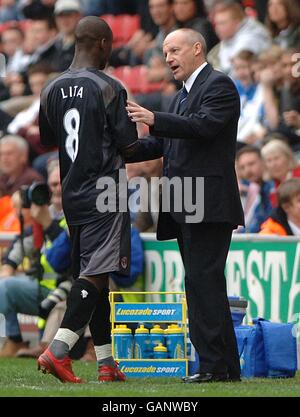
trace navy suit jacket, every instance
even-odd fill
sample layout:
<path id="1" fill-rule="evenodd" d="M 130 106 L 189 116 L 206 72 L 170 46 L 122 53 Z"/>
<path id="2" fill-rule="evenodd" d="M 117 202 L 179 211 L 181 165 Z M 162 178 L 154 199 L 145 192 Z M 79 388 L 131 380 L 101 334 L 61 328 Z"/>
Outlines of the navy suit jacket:
<path id="1" fill-rule="evenodd" d="M 178 112 L 180 93 L 176 95 L 170 106 L 169 112 L 154 112 L 155 122 L 150 131 L 151 136 L 139 140 L 139 146 L 132 157 L 126 162 L 137 162 L 159 158 L 164 155 L 164 175 L 171 179 L 177 177 L 204 178 L 204 216 L 202 221 L 207 223 L 226 222 L 235 226 L 244 224 L 244 217 L 240 199 L 235 169 L 235 158 L 237 127 L 240 114 L 240 99 L 234 84 L 228 76 L 215 70 L 208 64 L 200 73 L 194 83 L 183 106 Z M 179 213 L 174 210 L 171 202 L 170 213 L 160 213 L 157 234 L 158 239 L 167 239 L 177 237 L 178 223 L 185 223 L 188 214 L 184 209 Z M 176 200 L 176 194 L 171 196 Z M 194 195 L 192 197 L 195 203 Z"/>

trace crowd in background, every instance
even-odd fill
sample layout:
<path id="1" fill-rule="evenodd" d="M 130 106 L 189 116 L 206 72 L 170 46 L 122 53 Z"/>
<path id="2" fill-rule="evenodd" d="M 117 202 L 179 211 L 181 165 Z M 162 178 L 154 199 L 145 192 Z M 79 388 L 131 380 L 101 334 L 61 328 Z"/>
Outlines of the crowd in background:
<path id="1" fill-rule="evenodd" d="M 165 62 L 162 50 L 163 40 L 168 33 L 177 28 L 192 28 L 202 33 L 207 43 L 207 59 L 215 68 L 230 75 L 235 83 L 241 99 L 241 114 L 238 130 L 236 167 L 246 219 L 246 226 L 236 231 L 255 233 L 267 230 L 263 226 L 279 205 L 284 212 L 283 217 L 289 227 L 285 228 L 286 234 L 300 234 L 300 210 L 289 219 L 278 195 L 285 181 L 300 175 L 300 0 L 292 0 L 113 0 L 0 0 L 0 52 L 5 56 L 6 66 L 0 79 L 0 194 L 1 200 L 0 231 L 18 231 L 18 225 L 13 214 L 13 195 L 22 185 L 47 179 L 47 164 L 58 156 L 56 149 L 45 149 L 40 145 L 38 119 L 40 92 L 47 81 L 68 68 L 72 61 L 74 50 L 74 31 L 77 23 L 82 16 L 92 14 L 108 18 L 129 15 L 139 23 L 126 42 L 115 42 L 107 72 L 120 79 L 136 101 L 152 110 L 166 111 L 171 98 L 182 86 L 174 80 Z M 135 164 L 128 168 L 128 177 L 139 175 L 149 178 L 160 173 L 161 165 L 160 161 Z M 156 213 L 149 214 L 137 218 L 141 231 L 155 231 Z M 133 20 L 129 20 L 125 32 L 130 34 L 130 25 Z M 145 134 L 146 128 L 139 126 L 140 135 Z M 298 191 L 291 195 L 291 201 L 299 195 Z"/>
<path id="2" fill-rule="evenodd" d="M 241 113 L 237 135 L 236 169 L 245 216 L 245 227 L 241 227 L 234 233 L 256 233 L 286 236 L 300 236 L 300 0 L 31 0 L 0 0 L 0 232 L 20 232 L 21 213 L 25 234 L 16 238 L 4 256 L 0 270 L 0 313 L 6 317 L 7 339 L 0 352 L 0 357 L 22 356 L 37 357 L 45 348 L 55 333 L 65 310 L 65 299 L 71 272 L 66 261 L 70 260 L 70 245 L 62 208 L 57 149 L 44 149 L 40 143 L 38 120 L 41 90 L 45 84 L 70 66 L 74 55 L 75 26 L 82 16 L 89 15 L 103 16 L 112 27 L 115 39 L 109 67 L 105 70 L 123 83 L 134 100 L 154 111 L 167 111 L 170 100 L 181 87 L 165 64 L 162 47 L 166 35 L 177 28 L 191 28 L 201 32 L 207 43 L 207 60 L 217 69 L 226 73 L 233 79 L 241 98 Z M 158 217 L 159 193 L 153 182 L 147 189 L 150 211 L 137 213 L 132 206 L 132 269 L 127 281 L 119 282 L 118 276 L 111 276 L 111 288 L 124 288 L 134 291 L 142 290 L 143 254 L 139 232 L 155 231 Z M 31 185 L 34 181 L 48 182 L 52 195 L 49 207 L 39 210 L 35 206 L 23 210 L 19 192 L 21 187 Z M 38 346 L 31 348 L 23 341 L 17 317 L 19 312 L 41 317 L 43 335 Z M 36 280 L 36 271 L 27 269 L 27 276 L 20 277 L 17 272 L 24 259 L 35 254 L 35 234 L 32 219 L 43 227 L 46 244 L 38 254 L 38 265 L 43 264 L 41 276 Z M 157 160 L 127 165 L 127 179 L 140 176 L 149 180 L 162 174 L 162 160 Z M 93 358 L 91 340 L 87 334 L 88 344 L 84 357 L 87 361 Z M 146 126 L 137 126 L 140 136 L 147 134 Z"/>

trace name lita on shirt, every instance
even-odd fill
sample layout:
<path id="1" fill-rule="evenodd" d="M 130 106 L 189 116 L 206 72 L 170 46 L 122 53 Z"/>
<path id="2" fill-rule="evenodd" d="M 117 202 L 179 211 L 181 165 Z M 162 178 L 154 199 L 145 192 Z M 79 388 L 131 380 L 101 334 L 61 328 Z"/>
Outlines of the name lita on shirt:
<path id="1" fill-rule="evenodd" d="M 64 90 L 66 89 L 63 88 L 59 89 L 61 90 L 62 98 L 64 99 L 68 98 L 77 97 L 83 98 L 83 87 L 80 87 L 78 90 L 78 85 L 74 85 L 76 86 L 69 86 L 69 89 Z"/>

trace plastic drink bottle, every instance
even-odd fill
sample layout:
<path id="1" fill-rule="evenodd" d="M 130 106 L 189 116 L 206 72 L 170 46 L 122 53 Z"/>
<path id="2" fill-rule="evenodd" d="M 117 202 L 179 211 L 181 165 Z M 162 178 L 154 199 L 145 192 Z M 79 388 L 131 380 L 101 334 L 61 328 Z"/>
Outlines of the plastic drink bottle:
<path id="1" fill-rule="evenodd" d="M 175 359 L 183 359 L 184 357 L 184 338 L 183 329 L 176 324 L 170 324 L 166 330 L 165 328 L 166 345 L 168 350 L 169 358 Z"/>
<path id="2" fill-rule="evenodd" d="M 116 359 L 131 359 L 133 356 L 133 338 L 131 329 L 127 328 L 127 325 L 117 325 L 115 329 L 112 330 L 114 347 L 114 355 Z"/>
<path id="3" fill-rule="evenodd" d="M 151 353 L 150 340 L 149 331 L 144 325 L 140 325 L 135 331 L 134 340 L 134 358 L 137 359 L 143 359 L 141 358 L 147 359 L 151 357 Z"/>
<path id="4" fill-rule="evenodd" d="M 154 347 L 153 352 L 154 350 L 153 357 L 155 359 L 167 359 L 168 357 L 168 351 L 166 347 L 161 343 L 158 344 L 158 345 Z"/>

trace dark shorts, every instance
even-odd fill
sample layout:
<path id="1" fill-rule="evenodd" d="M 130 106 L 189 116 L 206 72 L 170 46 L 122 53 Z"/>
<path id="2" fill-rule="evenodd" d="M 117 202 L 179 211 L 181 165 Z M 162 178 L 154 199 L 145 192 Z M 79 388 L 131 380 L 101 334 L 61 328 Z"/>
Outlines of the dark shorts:
<path id="1" fill-rule="evenodd" d="M 74 280 L 81 276 L 95 276 L 114 272 L 118 272 L 124 275 L 129 275 L 130 271 L 131 233 L 131 229 L 129 213 L 107 213 L 94 222 L 82 225 L 73 226 L 69 226 L 72 249 L 72 269 Z"/>

